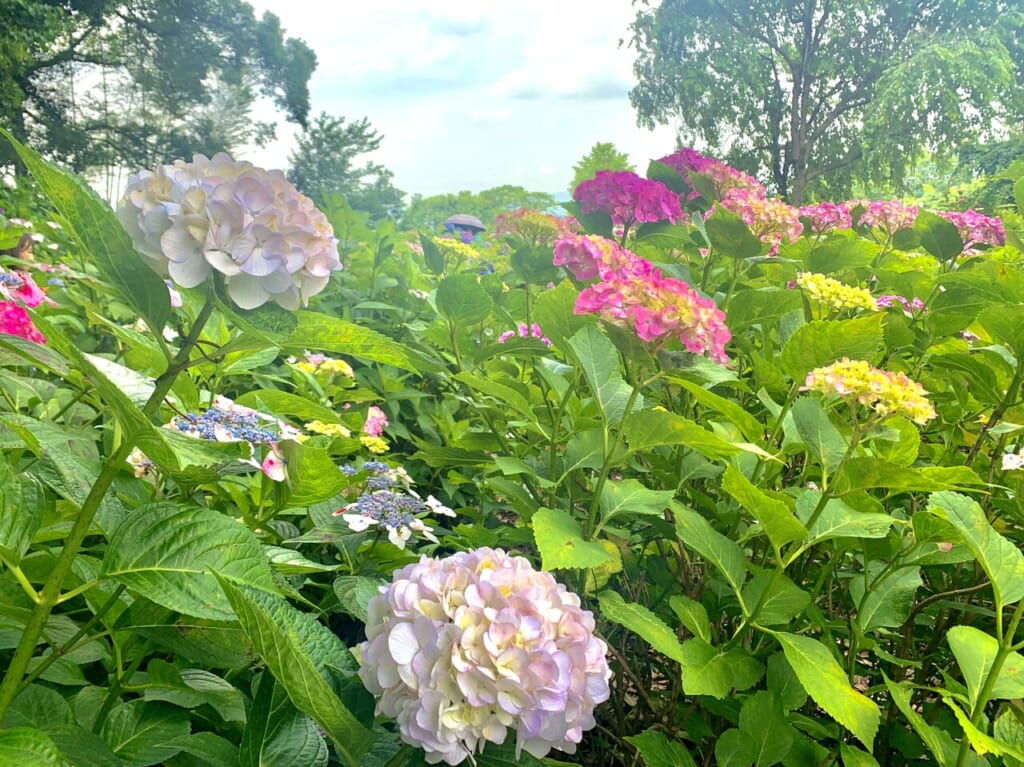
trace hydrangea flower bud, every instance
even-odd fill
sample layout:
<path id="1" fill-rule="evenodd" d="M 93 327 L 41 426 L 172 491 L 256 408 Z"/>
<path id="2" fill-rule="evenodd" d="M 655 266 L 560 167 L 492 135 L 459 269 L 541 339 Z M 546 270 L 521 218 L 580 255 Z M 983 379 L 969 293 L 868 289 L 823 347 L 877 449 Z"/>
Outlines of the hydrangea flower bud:
<path id="1" fill-rule="evenodd" d="M 423 558 L 394 573 L 392 582 L 368 603 L 367 641 L 357 647 L 363 662 L 359 674 L 368 690 L 378 696 L 377 713 L 395 718 L 404 742 L 424 749 L 428 763 L 459 764 L 491 742 L 503 744 L 510 728 L 516 732 L 516 756 L 524 750 L 541 759 L 552 747 L 573 754 L 585 731 L 595 726 L 594 707 L 608 698 L 611 673 L 606 659 L 607 645 L 595 635 L 593 613 L 580 608 L 580 599 L 547 573 L 535 571 L 525 558 L 512 556 L 499 549 L 483 548 L 438 559 Z"/>

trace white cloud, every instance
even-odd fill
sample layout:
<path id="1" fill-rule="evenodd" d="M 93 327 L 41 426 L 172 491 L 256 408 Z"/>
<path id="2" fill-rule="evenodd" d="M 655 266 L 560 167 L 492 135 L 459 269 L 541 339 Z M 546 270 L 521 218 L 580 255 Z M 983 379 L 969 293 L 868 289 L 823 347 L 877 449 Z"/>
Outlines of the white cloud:
<path id="1" fill-rule="evenodd" d="M 337 16 L 326 17 L 322 0 L 254 0 L 258 12 L 269 10 L 279 16 L 288 35 L 302 38 L 316 51 L 320 64 L 311 81 L 312 110 L 358 119 L 364 116 L 386 137 L 373 159 L 393 170 L 398 188 L 425 194 L 490 187 L 508 183 L 551 192 L 560 191 L 569 181 L 572 165 L 598 141 L 611 141 L 643 170 L 648 160 L 673 150 L 673 132 L 666 128 L 651 133 L 637 128 L 627 94 L 632 84 L 632 52 L 618 46 L 635 12 L 629 0 L 602 0 L 600 13 L 592 0 L 433 0 L 384 0 L 338 5 Z M 274 146 L 249 155 L 259 163 L 284 166 L 293 133 L 282 126 Z"/>

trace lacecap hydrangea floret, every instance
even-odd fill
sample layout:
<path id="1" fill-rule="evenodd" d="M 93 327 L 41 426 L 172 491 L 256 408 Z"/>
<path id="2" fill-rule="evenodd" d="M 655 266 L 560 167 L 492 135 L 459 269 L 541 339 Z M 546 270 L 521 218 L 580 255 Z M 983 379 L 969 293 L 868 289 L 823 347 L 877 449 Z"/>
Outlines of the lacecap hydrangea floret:
<path id="1" fill-rule="evenodd" d="M 861 308 L 876 311 L 879 307 L 869 291 L 862 288 L 853 287 L 821 274 L 802 272 L 797 275 L 796 285 L 804 291 L 810 300 L 829 307 L 836 311 Z"/>
<path id="2" fill-rule="evenodd" d="M 535 571 L 527 560 L 496 549 L 483 548 L 438 559 L 426 558 L 402 568 L 368 605 L 367 641 L 357 646 L 362 662 L 359 674 L 367 689 L 378 697 L 377 713 L 396 719 L 404 743 L 424 748 L 427 762 L 458 765 L 483 748 L 486 742 L 503 743 L 512 729 L 516 732 L 516 757 L 524 750 L 541 759 L 552 747 L 573 754 L 585 731 L 595 726 L 594 707 L 608 698 L 611 672 L 606 659 L 607 645 L 595 635 L 593 614 L 581 608 L 579 598 L 544 571 Z"/>
<path id="3" fill-rule="evenodd" d="M 288 309 L 297 309 L 325 287 L 332 271 L 341 268 L 334 233 L 325 216 L 278 171 L 267 171 L 219 152 L 212 158 L 196 154 L 191 162 L 181 161 L 132 174 L 117 209 L 119 219 L 150 266 L 182 287 L 193 288 L 205 282 L 214 271 L 222 275 L 229 296 L 241 309 L 253 309 L 271 300 Z"/>
<path id="4" fill-rule="evenodd" d="M 921 425 L 935 417 L 936 413 L 922 386 L 902 373 L 896 373 L 875 368 L 865 361 L 844 358 L 827 366 L 816 368 L 809 372 L 804 383 L 803 390 L 817 391 L 828 396 L 837 396 L 849 401 L 854 401 L 871 408 L 881 416 L 902 415 Z"/>

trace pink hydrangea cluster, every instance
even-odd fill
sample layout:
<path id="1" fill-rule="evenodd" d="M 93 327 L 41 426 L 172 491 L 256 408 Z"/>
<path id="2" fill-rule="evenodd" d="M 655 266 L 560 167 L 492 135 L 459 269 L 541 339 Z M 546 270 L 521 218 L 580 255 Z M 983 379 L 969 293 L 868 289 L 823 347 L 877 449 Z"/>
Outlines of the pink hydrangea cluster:
<path id="1" fill-rule="evenodd" d="M 12 301 L 0 301 L 0 333 L 19 337 L 29 341 L 41 344 L 47 343 L 46 338 L 35 326 L 24 307 Z"/>
<path id="2" fill-rule="evenodd" d="M 640 339 L 648 343 L 663 341 L 676 335 L 689 352 L 703 354 L 723 365 L 728 361 L 724 348 L 732 336 L 725 324 L 725 316 L 711 299 L 702 297 L 684 281 L 663 277 L 660 270 L 653 269 L 647 278 L 640 279 L 614 274 L 586 288 L 579 294 L 574 309 L 575 314 L 595 313 L 608 322 L 623 327 L 632 327 Z"/>
<path id="3" fill-rule="evenodd" d="M 708 176 L 712 181 L 720 199 L 732 190 L 739 189 L 754 193 L 759 193 L 762 198 L 766 195 L 765 187 L 751 176 L 716 159 L 705 156 L 691 148 L 684 148 L 657 160 L 679 171 L 684 180 L 691 188 L 688 199 L 697 199 L 701 193 L 694 189 L 689 174 L 693 172 Z"/>
<path id="4" fill-rule="evenodd" d="M 810 225 L 810 230 L 816 234 L 823 234 L 833 230 L 848 229 L 852 227 L 851 211 L 845 203 L 820 202 L 799 208 L 800 217 L 809 219 Z"/>
<path id="5" fill-rule="evenodd" d="M 580 183 L 574 193 L 574 199 L 579 202 L 584 214 L 602 210 L 611 217 L 613 224 L 629 228 L 635 223 L 652 222 L 667 220 L 674 223 L 683 216 L 677 195 L 660 182 L 644 178 L 631 171 L 614 171 L 605 170 L 597 172 L 594 178 Z"/>
<path id="6" fill-rule="evenodd" d="M 374 405 L 369 407 L 363 429 L 364 434 L 373 437 L 380 437 L 383 433 L 383 429 L 387 427 L 389 423 L 385 413 L 380 407 Z"/>
<path id="7" fill-rule="evenodd" d="M 549 244 L 562 237 L 570 235 L 579 231 L 579 224 L 572 216 L 560 217 L 527 208 L 521 208 L 512 212 L 499 215 L 496 220 L 495 229 L 496 236 L 512 235 L 534 245 Z"/>
<path id="8" fill-rule="evenodd" d="M 793 243 L 803 235 L 803 225 L 800 221 L 800 212 L 780 199 L 770 198 L 751 190 L 737 188 L 730 191 L 721 199 L 720 204 L 725 208 L 737 214 L 750 229 L 752 233 L 770 246 L 768 254 L 773 255 L 777 254 L 779 246 L 785 239 Z"/>
<path id="9" fill-rule="evenodd" d="M 947 211 L 939 211 L 938 215 L 950 221 L 959 229 L 964 245 L 964 254 L 973 255 L 980 252 L 976 246 L 982 245 L 999 246 L 1005 244 L 1006 238 L 1005 229 L 1002 220 L 996 217 L 990 217 L 973 210 L 968 210 L 963 212 Z"/>
<path id="10" fill-rule="evenodd" d="M 648 276 L 652 269 L 649 263 L 622 247 L 612 240 L 595 235 L 568 235 L 555 242 L 553 264 L 566 267 L 579 281 L 586 281 L 615 274 L 626 275 L 642 278 Z"/>
<path id="11" fill-rule="evenodd" d="M 858 207 L 866 208 L 857 221 L 857 226 L 879 227 L 889 234 L 912 226 L 919 213 L 918 207 L 913 205 L 907 205 L 899 201 L 893 200 L 872 201 L 868 200 L 852 200 L 844 203 L 851 211 Z"/>
<path id="12" fill-rule="evenodd" d="M 519 323 L 516 330 L 511 330 L 501 333 L 498 338 L 498 343 L 505 343 L 509 340 L 516 337 L 529 338 L 531 337 L 537 339 L 547 346 L 551 347 L 552 343 L 543 333 L 540 327 L 537 323 L 533 323 L 529 326 L 524 323 Z"/>
<path id="13" fill-rule="evenodd" d="M 296 309 L 325 287 L 332 271 L 340 268 L 336 239 L 326 217 L 278 171 L 268 171 L 219 153 L 211 159 L 197 154 L 189 164 L 181 160 L 131 175 L 117 214 L 141 253 L 158 273 L 169 276 L 178 286 L 192 288 L 204 283 L 214 271 L 223 276 L 229 296 L 241 308 L 252 309 L 272 300 L 286 309 Z"/>
<path id="14" fill-rule="evenodd" d="M 377 713 L 396 718 L 403 741 L 424 749 L 427 762 L 459 765 L 490 742 L 503 744 L 510 728 L 516 732 L 516 757 L 524 750 L 541 759 L 552 747 L 573 754 L 585 731 L 595 726 L 594 707 L 609 697 L 610 672 L 605 641 L 596 636 L 593 614 L 581 608 L 580 599 L 547 573 L 535 571 L 527 560 L 485 547 L 439 559 L 422 558 L 396 572 L 391 583 L 368 602 L 367 641 L 357 646 L 363 663 L 358 674 L 369 691 L 378 696 Z"/>

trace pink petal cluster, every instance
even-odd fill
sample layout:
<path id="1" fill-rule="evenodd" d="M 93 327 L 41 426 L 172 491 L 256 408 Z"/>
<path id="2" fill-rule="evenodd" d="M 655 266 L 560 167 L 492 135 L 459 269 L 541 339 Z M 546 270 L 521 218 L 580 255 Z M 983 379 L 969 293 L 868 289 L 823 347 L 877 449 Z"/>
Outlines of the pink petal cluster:
<path id="1" fill-rule="evenodd" d="M 380 407 L 376 406 L 370 406 L 367 412 L 367 416 L 363 428 L 363 433 L 371 437 L 380 437 L 383 433 L 383 429 L 389 425 L 386 415 Z"/>
<path id="2" fill-rule="evenodd" d="M 498 215 L 494 229 L 497 236 L 512 235 L 534 245 L 549 244 L 559 238 L 579 232 L 579 224 L 572 216 L 560 217 L 527 208 L 521 208 L 512 212 Z"/>
<path id="3" fill-rule="evenodd" d="M 613 276 L 585 288 L 578 297 L 574 309 L 575 314 L 595 313 L 608 322 L 623 327 L 632 326 L 640 339 L 650 343 L 677 336 L 688 351 L 697 354 L 705 354 L 720 365 L 728 362 L 724 347 L 732 336 L 725 324 L 725 316 L 711 299 L 702 297 L 684 281 L 663 277 L 660 270 L 655 269 L 645 280 Z"/>
<path id="4" fill-rule="evenodd" d="M 594 178 L 580 183 L 574 193 L 574 199 L 579 202 L 583 214 L 601 210 L 610 216 L 614 225 L 621 225 L 628 229 L 635 223 L 652 222 L 667 220 L 674 223 L 683 216 L 678 196 L 662 183 L 644 178 L 631 171 L 616 171 L 605 170 L 597 172 Z"/>
<path id="5" fill-rule="evenodd" d="M 896 295 L 882 295 L 877 298 L 875 303 L 878 308 L 888 308 L 894 306 L 900 306 L 905 313 L 912 314 L 917 311 L 926 311 L 925 303 L 919 298 L 915 296 L 910 302 L 902 296 Z"/>
<path id="6" fill-rule="evenodd" d="M 336 238 L 324 215 L 278 171 L 267 171 L 219 152 L 211 159 L 199 154 L 189 163 L 179 160 L 172 165 L 158 165 L 153 171 L 143 170 L 129 178 L 127 188 L 118 205 L 118 216 L 142 254 L 158 273 L 169 276 L 179 286 L 189 288 L 203 284 L 215 270 L 224 277 L 229 296 L 241 308 L 252 309 L 272 300 L 287 309 L 296 309 L 325 287 L 332 271 L 340 268 Z"/>
<path id="7" fill-rule="evenodd" d="M 725 194 L 720 201 L 721 206 L 737 214 L 750 229 L 752 233 L 770 246 L 768 255 L 776 255 L 783 240 L 795 241 L 803 235 L 803 225 L 800 220 L 800 212 L 780 199 L 768 198 L 754 190 L 736 188 Z"/>
<path id="8" fill-rule="evenodd" d="M 697 199 L 701 193 L 694 189 L 689 173 L 694 172 L 710 177 L 721 200 L 731 190 L 740 189 L 759 194 L 763 198 L 766 193 L 764 186 L 751 176 L 716 159 L 705 156 L 691 148 L 684 148 L 659 159 L 660 162 L 676 169 L 691 188 L 688 199 Z"/>
<path id="9" fill-rule="evenodd" d="M 524 338 L 535 338 L 541 341 L 545 345 L 550 347 L 552 343 L 543 333 L 540 327 L 537 323 L 532 323 L 529 327 L 524 323 L 519 323 L 515 331 L 509 330 L 500 334 L 498 338 L 498 343 L 504 343 L 517 336 Z"/>
<path id="10" fill-rule="evenodd" d="M 833 230 L 848 229 L 852 228 L 852 219 L 851 212 L 847 204 L 827 202 L 820 202 L 799 208 L 800 217 L 809 219 L 811 231 L 817 234 L 823 234 Z"/>
<path id="11" fill-rule="evenodd" d="M 596 635 L 593 614 L 581 608 L 579 599 L 547 573 L 535 571 L 527 560 L 487 547 L 438 559 L 422 558 L 396 572 L 391 583 L 368 603 L 367 641 L 357 646 L 363 662 L 358 674 L 369 691 L 378 696 L 377 713 L 396 718 L 403 741 L 424 748 L 427 763 L 459 764 L 490 743 L 504 743 L 508 729 L 516 730 L 516 758 L 524 750 L 541 759 L 552 747 L 573 754 L 585 731 L 595 726 L 594 707 L 609 697 L 610 670 L 606 659 L 607 645 Z"/>
<path id="12" fill-rule="evenodd" d="M 1000 246 L 1005 244 L 1006 238 L 1005 229 L 1002 220 L 996 217 L 990 217 L 973 210 L 968 210 L 963 212 L 947 211 L 939 211 L 938 215 L 948 220 L 956 226 L 960 231 L 964 246 L 964 254 L 973 255 L 981 252 L 975 247 L 979 245 Z"/>
<path id="13" fill-rule="evenodd" d="M 857 221 L 857 226 L 879 227 L 890 234 L 902 229 L 911 227 L 918 215 L 919 210 L 917 206 L 905 204 L 899 201 L 893 200 L 874 201 L 866 200 L 852 200 L 844 203 L 851 211 L 858 207 L 866 208 Z"/>
<path id="14" fill-rule="evenodd" d="M 26 340 L 41 344 L 47 343 L 46 339 L 35 326 L 24 307 L 11 301 L 0 301 L 0 333 L 17 336 Z"/>
<path id="15" fill-rule="evenodd" d="M 622 247 L 612 240 L 595 235 L 570 234 L 555 242 L 553 264 L 566 267 L 579 281 L 586 281 L 615 274 L 631 275 L 638 277 L 648 276 L 653 269 L 649 263 Z"/>

